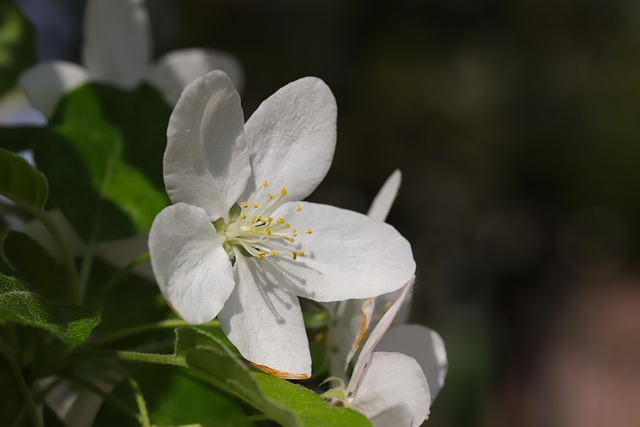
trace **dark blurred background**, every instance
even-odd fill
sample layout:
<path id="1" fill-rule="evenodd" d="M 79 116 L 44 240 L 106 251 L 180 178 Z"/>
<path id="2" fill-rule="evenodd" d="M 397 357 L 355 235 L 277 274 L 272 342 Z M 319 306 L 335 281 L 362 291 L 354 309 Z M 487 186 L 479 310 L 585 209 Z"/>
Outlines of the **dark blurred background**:
<path id="1" fill-rule="evenodd" d="M 320 76 L 332 89 L 338 101 L 338 145 L 333 167 L 312 199 L 364 212 L 381 184 L 396 167 L 403 171 L 403 186 L 388 220 L 412 242 L 418 266 L 418 278 L 412 310 L 413 320 L 439 330 L 447 346 L 451 366 L 444 390 L 433 405 L 428 425 L 433 427 L 516 426 L 640 426 L 640 287 L 637 275 L 640 199 L 640 4 L 635 0 L 452 0 L 340 1 L 148 0 L 156 57 L 176 48 L 202 46 L 228 51 L 240 59 L 246 75 L 242 101 L 248 118 L 262 100 L 288 82 L 307 75 Z M 83 1 L 19 0 L 38 29 L 40 58 L 79 60 Z"/>

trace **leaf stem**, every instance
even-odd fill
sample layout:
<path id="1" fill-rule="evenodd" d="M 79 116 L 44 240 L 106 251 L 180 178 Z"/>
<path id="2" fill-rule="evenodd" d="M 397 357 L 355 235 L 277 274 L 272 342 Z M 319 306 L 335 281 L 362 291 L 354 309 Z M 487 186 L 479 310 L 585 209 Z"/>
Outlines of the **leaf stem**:
<path id="1" fill-rule="evenodd" d="M 91 341 L 87 341 L 85 347 L 95 347 L 110 343 L 126 337 L 149 331 L 160 329 L 167 329 L 188 326 L 190 325 L 181 319 L 170 319 L 167 320 L 139 325 L 104 336 Z"/>

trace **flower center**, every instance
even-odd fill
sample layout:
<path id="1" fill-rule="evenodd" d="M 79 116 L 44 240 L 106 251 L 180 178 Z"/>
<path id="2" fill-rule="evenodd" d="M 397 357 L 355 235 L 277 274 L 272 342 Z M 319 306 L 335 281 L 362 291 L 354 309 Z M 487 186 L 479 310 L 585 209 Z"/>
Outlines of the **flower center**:
<path id="1" fill-rule="evenodd" d="M 218 231 L 226 237 L 225 246 L 229 252 L 232 246 L 238 247 L 244 255 L 254 257 L 261 260 L 268 256 L 289 256 L 294 260 L 305 255 L 301 248 L 296 249 L 293 245 L 298 234 L 297 230 L 288 222 L 284 218 L 271 216 L 273 212 L 281 203 L 288 190 L 284 187 L 276 194 L 267 191 L 269 185 L 267 181 L 263 181 L 262 185 L 250 196 L 249 200 L 235 205 L 231 208 L 229 222 L 225 227 L 220 219 L 213 223 Z M 296 211 L 302 211 L 302 206 L 298 203 Z M 313 232 L 306 228 L 305 232 L 308 236 Z"/>

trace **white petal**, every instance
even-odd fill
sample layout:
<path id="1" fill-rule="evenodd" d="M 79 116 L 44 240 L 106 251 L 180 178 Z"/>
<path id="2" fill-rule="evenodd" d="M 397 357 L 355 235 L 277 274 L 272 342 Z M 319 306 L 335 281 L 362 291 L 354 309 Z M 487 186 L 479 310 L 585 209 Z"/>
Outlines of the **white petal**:
<path id="1" fill-rule="evenodd" d="M 444 383 L 448 368 L 448 362 L 444 343 L 441 337 L 436 332 L 431 329 L 421 325 L 401 325 L 394 328 L 390 328 L 376 347 L 377 351 L 390 351 L 403 353 L 415 358 L 422 368 L 427 378 L 432 399 L 435 399 Z"/>
<path id="2" fill-rule="evenodd" d="M 46 119 L 43 114 L 32 106 L 22 88 L 16 86 L 6 94 L 0 98 L 0 126 L 19 126 L 30 125 L 41 126 L 46 125 Z"/>
<path id="3" fill-rule="evenodd" d="M 242 68 L 238 60 L 233 56 L 225 52 L 209 49 L 192 48 L 173 51 L 160 58 L 147 79 L 151 83 L 161 92 L 169 105 L 175 105 L 178 100 L 183 89 L 193 80 L 213 70 L 223 70 L 231 79 L 236 89 L 240 91 L 244 78 Z"/>
<path id="4" fill-rule="evenodd" d="M 414 283 L 415 277 L 407 281 L 399 293 L 397 298 L 373 329 L 363 347 L 356 363 L 351 379 L 352 382 L 357 383 L 371 359 L 373 350 L 380 341 L 391 325 L 396 315 L 404 303 L 407 295 Z"/>
<path id="5" fill-rule="evenodd" d="M 24 89 L 31 104 L 48 118 L 52 116 L 60 99 L 67 93 L 86 82 L 89 78 L 86 70 L 78 65 L 61 61 L 55 61 L 38 64 L 30 68 L 23 72 L 19 80 L 20 86 Z"/>
<path id="6" fill-rule="evenodd" d="M 382 411 L 372 415 L 369 419 L 373 427 L 403 427 L 412 425 L 413 421 L 413 415 L 409 406 L 409 405 L 403 402 L 399 402 L 394 405 L 386 407 Z"/>
<path id="7" fill-rule="evenodd" d="M 401 289 L 393 292 L 381 295 L 376 298 L 376 307 L 372 317 L 375 324 L 386 313 L 389 308 L 398 298 L 403 289 Z M 413 286 L 406 296 L 403 304 L 393 320 L 393 324 L 405 324 L 409 319 L 411 311 L 411 303 L 413 295 Z"/>
<path id="8" fill-rule="evenodd" d="M 420 366 L 415 359 L 400 353 L 374 352 L 372 357 L 359 384 L 349 383 L 348 390 L 353 393 L 354 397 L 350 406 L 365 414 L 368 418 L 373 419 L 394 407 L 400 411 L 398 415 L 402 416 L 402 409 L 397 407 L 397 403 L 405 403 L 411 411 L 412 426 L 418 426 L 424 422 L 429 411 L 431 400 L 427 381 Z M 389 419 L 389 415 L 385 415 L 383 419 Z"/>
<path id="9" fill-rule="evenodd" d="M 247 122 L 245 127 L 246 139 L 252 160 L 252 177 L 243 198 L 247 198 L 265 179 L 278 188 L 284 185 L 288 190 L 287 200 L 301 200 L 311 194 L 327 173 L 332 161 L 335 148 L 337 108 L 334 96 L 324 82 L 317 78 L 307 77 L 286 85 L 263 102 Z"/>
<path id="10" fill-rule="evenodd" d="M 143 0 L 89 0 L 85 10 L 85 39 L 82 52 L 83 60 L 93 80 L 102 81 L 126 88 L 134 88 L 143 78 L 150 62 L 151 48 L 150 31 L 147 12 Z"/>
<path id="11" fill-rule="evenodd" d="M 395 170 L 385 182 L 374 199 L 367 215 L 368 216 L 379 221 L 385 221 L 397 195 L 401 182 L 401 174 L 400 170 Z"/>
<path id="12" fill-rule="evenodd" d="M 228 216 L 228 211 L 245 189 L 247 180 L 250 174 L 249 157 L 243 139 L 243 115 L 238 94 L 229 78 L 222 71 L 214 71 L 191 82 L 184 90 L 170 118 L 168 129 L 168 140 L 164 158 L 164 178 L 167 192 L 173 203 L 183 202 L 204 208 L 212 220 Z"/>
<path id="13" fill-rule="evenodd" d="M 301 310 L 298 299 L 294 296 L 269 283 L 261 269 L 260 260 L 237 255 L 234 271 L 237 285 L 218 317 L 222 328 L 229 339 L 238 349 L 243 357 L 262 370 L 278 377 L 292 379 L 302 379 L 309 378 L 311 371 L 311 358 Z"/>
<path id="14" fill-rule="evenodd" d="M 303 297 L 318 301 L 328 301 L 371 297 L 396 290 L 408 281 L 415 271 L 415 265 L 409 243 L 391 226 L 358 213 L 325 205 L 301 202 L 302 211 L 296 212 L 296 203 L 287 203 L 273 213 L 273 217 L 284 217 L 299 231 L 295 247 L 302 249 L 305 255 L 294 260 L 287 256 L 267 257 L 264 264 L 273 282 L 284 289 Z M 313 232 L 309 236 L 304 232 L 307 228 Z"/>
<path id="15" fill-rule="evenodd" d="M 231 263 L 227 254 L 222 247 L 222 243 L 204 210 L 184 204 L 176 204 L 163 209 L 154 220 L 149 234 L 149 247 L 152 266 L 158 284 L 165 298 L 177 313 L 186 321 L 193 324 L 208 322 L 216 316 L 233 290 L 234 284 Z"/>
<path id="16" fill-rule="evenodd" d="M 358 349 L 364 337 L 377 301 L 373 297 L 365 300 L 348 300 L 339 302 L 336 313 L 333 315 L 334 321 L 328 331 L 327 341 L 330 346 L 331 362 L 331 375 L 337 377 L 344 379 L 349 363 Z"/>

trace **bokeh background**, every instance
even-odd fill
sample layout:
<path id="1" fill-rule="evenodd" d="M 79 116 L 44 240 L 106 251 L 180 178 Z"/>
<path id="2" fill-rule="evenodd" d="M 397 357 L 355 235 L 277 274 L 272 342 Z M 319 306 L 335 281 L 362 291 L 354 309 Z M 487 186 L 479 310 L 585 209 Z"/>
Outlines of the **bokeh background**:
<path id="1" fill-rule="evenodd" d="M 640 281 L 635 273 L 639 254 L 640 190 L 640 3 L 635 0 L 345 0 L 333 1 L 285 0 L 148 0 L 156 57 L 176 48 L 202 46 L 230 52 L 242 62 L 245 75 L 242 104 L 248 117 L 268 95 L 290 81 L 309 75 L 321 77 L 332 89 L 339 105 L 338 144 L 333 167 L 312 200 L 365 212 L 380 185 L 395 168 L 402 169 L 403 183 L 389 220 L 411 241 L 418 265 L 418 278 L 412 308 L 412 320 L 439 330 L 447 346 L 451 368 L 444 389 L 434 404 L 428 424 L 433 427 L 518 426 L 640 426 Z M 18 0 L 37 30 L 39 59 L 79 60 L 84 2 L 79 0 Z"/>

